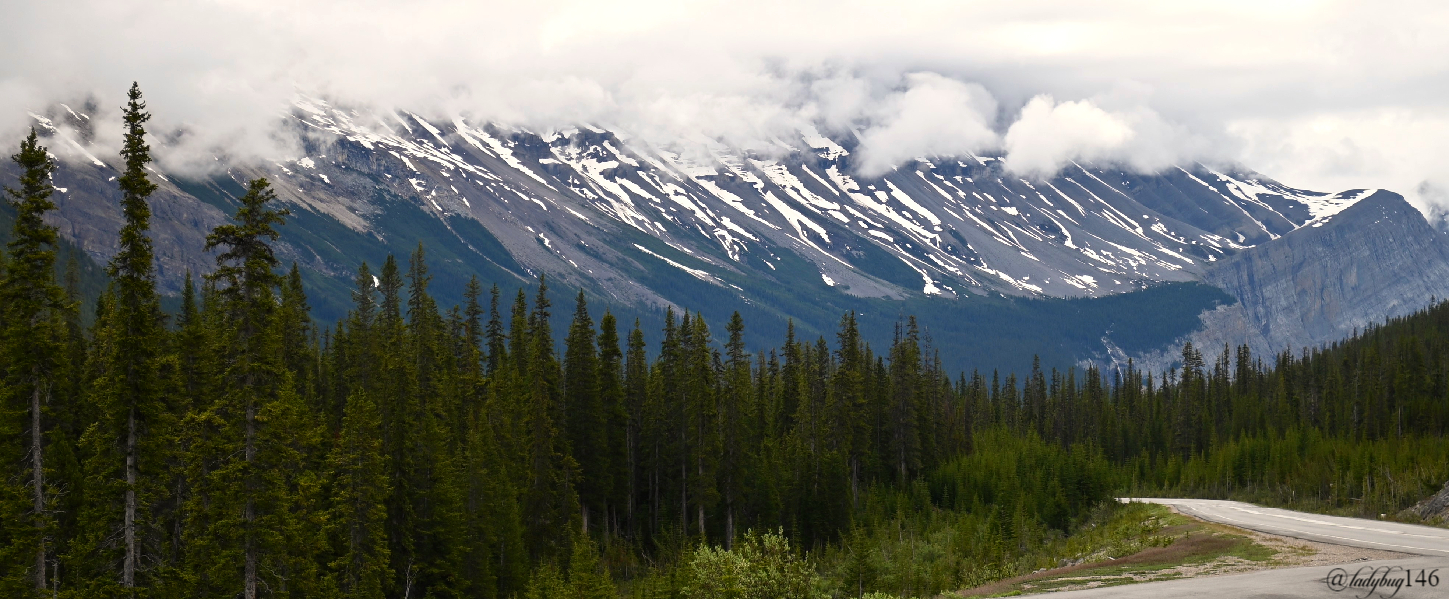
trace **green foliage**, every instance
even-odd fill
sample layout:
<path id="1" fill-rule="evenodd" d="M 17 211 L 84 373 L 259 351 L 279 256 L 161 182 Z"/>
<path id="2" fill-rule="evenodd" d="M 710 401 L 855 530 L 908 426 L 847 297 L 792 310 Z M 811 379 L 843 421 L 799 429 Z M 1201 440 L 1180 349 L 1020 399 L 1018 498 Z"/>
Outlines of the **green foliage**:
<path id="1" fill-rule="evenodd" d="M 545 562 L 536 568 L 523 595 L 524 599 L 554 599 L 570 597 L 571 593 L 569 586 L 552 562 Z"/>
<path id="2" fill-rule="evenodd" d="M 570 599 L 612 599 L 618 596 L 618 592 L 607 571 L 600 562 L 597 547 L 591 539 L 584 537 L 574 543 L 573 551 L 570 561 L 568 586 Z"/>
<path id="3" fill-rule="evenodd" d="M 1032 433 L 1019 437 L 999 428 L 980 433 L 973 440 L 977 450 L 944 465 L 928 478 L 934 504 L 966 513 L 995 508 L 999 513 L 1011 513 L 1018 510 L 1053 529 L 1069 530 L 1076 519 L 1087 513 L 1091 507 L 1111 498 L 1117 486 L 1116 473 L 1101 451 L 1093 446 L 1078 445 L 1068 448 L 1043 442 Z"/>
<path id="4" fill-rule="evenodd" d="M 683 596 L 689 599 L 811 599 L 819 595 L 815 589 L 818 583 L 813 567 L 792 549 L 788 539 L 780 532 L 758 534 L 751 530 L 746 532 L 738 546 L 732 550 L 703 545 L 694 550 L 687 561 Z"/>
<path id="5" fill-rule="evenodd" d="M 33 129 L 12 159 L 22 170 L 19 189 L 5 188 L 5 192 L 16 211 L 13 233 L 0 274 L 0 377 L 0 465 L 0 521 L 0 577 L 0 592 L 16 597 L 42 595 L 53 585 L 48 570 L 55 552 L 55 518 L 57 486 L 47 475 L 68 474 L 54 464 L 57 452 L 65 456 L 67 439 L 54 434 L 58 422 L 68 418 L 66 401 L 52 402 L 58 388 L 64 388 L 62 379 L 69 367 L 65 348 L 70 331 L 65 323 L 69 308 L 64 291 L 55 281 L 57 230 L 43 221 L 44 214 L 55 207 L 49 198 L 53 191 L 49 177 L 55 166 Z"/>
<path id="6" fill-rule="evenodd" d="M 75 573 L 74 589 L 89 593 L 126 592 L 164 586 L 170 571 L 158 564 L 174 563 L 174 556 L 166 556 L 166 549 L 175 546 L 175 496 L 168 493 L 169 471 L 174 465 L 173 440 L 178 415 L 165 391 L 162 372 L 167 336 L 155 284 L 155 267 L 149 231 L 149 196 L 156 188 L 145 171 L 151 161 L 143 124 L 150 118 L 137 85 L 132 85 L 123 115 L 126 130 L 121 154 L 126 166 L 118 179 L 124 223 L 119 234 L 119 249 L 106 270 L 112 281 L 98 308 L 85 395 L 95 411 L 93 420 L 78 428 L 82 465 L 77 481 L 84 499 L 78 510 L 74 540 L 69 547 L 68 571 Z"/>
<path id="7" fill-rule="evenodd" d="M 1147 475 L 1136 480 L 1135 492 L 1167 492 L 1175 495 L 1230 498 L 1246 501 L 1373 518 L 1383 514 L 1394 514 L 1439 490 L 1449 478 L 1449 440 L 1439 437 L 1408 436 L 1403 438 L 1359 441 L 1294 428 L 1276 435 L 1248 436 L 1221 443 L 1204 455 L 1153 465 L 1144 464 L 1140 471 Z"/>

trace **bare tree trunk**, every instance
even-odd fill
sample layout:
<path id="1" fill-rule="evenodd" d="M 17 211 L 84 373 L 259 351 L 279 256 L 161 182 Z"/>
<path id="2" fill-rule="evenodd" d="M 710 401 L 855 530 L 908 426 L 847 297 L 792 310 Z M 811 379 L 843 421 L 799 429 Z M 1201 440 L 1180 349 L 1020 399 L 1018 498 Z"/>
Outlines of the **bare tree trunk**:
<path id="1" fill-rule="evenodd" d="M 136 410 L 133 405 L 128 414 L 128 432 L 126 446 L 125 478 L 126 482 L 123 529 L 125 552 L 122 570 L 122 586 L 129 589 L 135 587 L 135 572 L 138 559 L 135 526 L 137 506 L 136 488 L 137 482 L 137 433 Z"/>
<path id="2" fill-rule="evenodd" d="M 858 485 L 859 479 L 859 458 L 852 456 L 851 463 L 851 482 L 852 504 L 853 508 L 859 509 Z"/>
<path id="3" fill-rule="evenodd" d="M 257 556 L 254 542 L 253 525 L 255 518 L 255 508 L 252 495 L 252 476 L 248 468 L 247 479 L 244 483 L 247 496 L 243 515 L 246 536 L 244 562 L 244 599 L 255 599 L 257 595 Z M 244 458 L 249 465 L 255 460 L 255 404 L 249 397 L 246 410 Z M 243 386 L 244 389 L 252 389 L 251 384 Z"/>
<path id="4" fill-rule="evenodd" d="M 414 565 L 413 558 L 410 557 L 407 569 L 405 575 L 404 595 L 403 596 L 404 599 L 411 599 L 411 591 L 413 587 L 414 579 Z"/>
<path id="5" fill-rule="evenodd" d="M 697 511 L 698 529 L 702 538 L 706 537 L 705 520 L 705 516 L 704 497 L 699 497 L 697 504 Z M 696 453 L 696 459 L 697 473 L 702 485 L 703 483 L 702 454 Z"/>
<path id="6" fill-rule="evenodd" d="M 42 533 L 37 549 L 35 579 L 37 592 L 45 592 L 47 585 L 46 564 L 47 548 L 44 535 L 45 491 L 42 445 L 41 411 L 42 399 L 42 387 L 38 374 L 34 381 L 31 403 L 31 457 L 33 473 L 33 498 L 36 526 Z"/>
<path id="7" fill-rule="evenodd" d="M 727 472 L 726 476 L 725 491 L 726 520 L 724 545 L 726 550 L 732 550 L 732 544 L 734 536 L 734 525 L 733 486 L 733 472 Z"/>
<path id="8" fill-rule="evenodd" d="M 631 424 L 626 430 L 627 481 L 626 518 L 627 533 L 632 537 L 636 532 L 635 512 L 636 494 L 636 473 L 637 469 L 634 433 Z"/>
<path id="9" fill-rule="evenodd" d="M 681 534 L 686 537 L 688 536 L 688 522 L 687 493 L 689 485 L 687 475 L 687 458 L 686 449 L 688 446 L 685 424 L 682 420 L 679 435 L 680 442 L 681 502 Z"/>
<path id="10" fill-rule="evenodd" d="M 732 550 L 732 543 L 734 536 L 734 528 L 733 507 L 731 505 L 727 507 L 726 518 L 725 550 Z M 727 504 L 733 504 L 732 501 L 727 500 Z"/>
<path id="11" fill-rule="evenodd" d="M 681 462 L 681 534 L 688 537 L 688 520 L 687 497 L 687 490 L 688 486 L 687 477 L 687 471 L 685 463 Z"/>

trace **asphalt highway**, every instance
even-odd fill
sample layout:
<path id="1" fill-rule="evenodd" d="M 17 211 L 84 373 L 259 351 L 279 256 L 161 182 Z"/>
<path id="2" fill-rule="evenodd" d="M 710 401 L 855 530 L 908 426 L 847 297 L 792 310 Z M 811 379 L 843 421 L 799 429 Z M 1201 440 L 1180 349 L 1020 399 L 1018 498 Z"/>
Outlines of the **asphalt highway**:
<path id="1" fill-rule="evenodd" d="M 1449 530 L 1389 522 L 1304 513 L 1231 501 L 1156 498 L 1125 498 L 1121 500 L 1172 505 L 1181 512 L 1205 520 L 1261 532 L 1340 545 L 1395 551 L 1420 556 L 1411 558 L 1268 570 L 1243 574 L 1146 583 L 1050 594 L 1055 599 L 1071 599 L 1105 597 L 1128 599 L 1167 599 L 1209 597 L 1276 598 L 1339 598 L 1368 599 L 1449 597 Z"/>
<path id="2" fill-rule="evenodd" d="M 1426 556 L 1449 556 L 1449 529 L 1364 519 L 1321 515 L 1274 508 L 1268 508 L 1236 501 L 1156 498 L 1123 498 L 1124 502 L 1154 503 L 1173 506 L 1183 513 L 1204 520 L 1277 535 L 1348 546 L 1394 551 Z"/>

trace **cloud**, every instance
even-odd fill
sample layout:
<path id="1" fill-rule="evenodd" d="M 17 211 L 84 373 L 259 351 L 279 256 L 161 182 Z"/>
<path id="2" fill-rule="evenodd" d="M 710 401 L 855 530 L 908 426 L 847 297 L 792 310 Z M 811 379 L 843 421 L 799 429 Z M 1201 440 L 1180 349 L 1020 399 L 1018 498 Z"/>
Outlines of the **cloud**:
<path id="1" fill-rule="evenodd" d="M 1088 100 L 1057 102 L 1049 95 L 1038 95 L 1024 106 L 1019 117 L 1010 127 L 1004 137 L 1005 163 L 1010 170 L 1038 177 L 1051 176 L 1067 163 L 1077 161 L 1112 163 L 1140 172 L 1154 172 L 1172 165 L 1192 162 L 1206 157 L 1208 144 L 1182 127 L 1169 123 L 1149 108 L 1138 107 L 1125 111 L 1107 111 Z"/>
<path id="2" fill-rule="evenodd" d="M 874 124 L 860 134 L 860 160 L 856 167 L 865 176 L 877 176 L 906 160 L 919 156 L 962 155 L 995 148 L 998 136 L 991 127 L 997 110 L 996 100 L 981 85 L 964 83 L 933 73 L 912 73 L 905 76 L 905 89 L 887 96 L 868 113 Z"/>
<path id="3" fill-rule="evenodd" d="M 1449 108 L 1429 106 L 1413 108 L 1380 107 L 1351 111 L 1318 112 L 1274 118 L 1235 119 L 1227 125 L 1229 133 L 1243 144 L 1238 154 L 1243 161 L 1284 181 L 1314 181 L 1319 189 L 1340 189 L 1378 187 L 1397 191 L 1426 213 L 1444 213 L 1449 207 L 1449 195 L 1442 192 L 1449 187 Z"/>
<path id="4" fill-rule="evenodd" d="M 1239 161 L 1295 186 L 1332 190 L 1345 186 L 1413 189 L 1422 181 L 1449 181 L 1442 122 L 1449 122 L 1449 4 L 1427 0 L 1391 0 L 1369 4 L 1317 0 L 1181 2 L 1110 0 L 1104 3 L 907 0 L 890 4 L 853 0 L 665 2 L 661 0 L 518 2 L 442 0 L 221 0 L 179 1 L 54 0 L 7 3 L 0 31 L 0 139 L 14 139 L 49 102 L 93 99 L 104 128 L 119 128 L 114 113 L 131 81 L 140 81 L 155 114 L 152 131 L 168 134 L 157 153 L 177 164 L 204 165 L 214 152 L 254 159 L 297 151 L 275 126 L 299 91 L 370 110 L 402 109 L 442 119 L 456 114 L 541 129 L 582 122 L 622 129 L 652 141 L 698 134 L 754 148 L 806 121 L 838 134 L 861 135 L 860 167 L 878 172 L 916 156 L 998 146 L 1014 152 L 1013 165 L 1043 173 L 1065 159 L 1093 157 L 1144 170 L 1197 155 Z"/>

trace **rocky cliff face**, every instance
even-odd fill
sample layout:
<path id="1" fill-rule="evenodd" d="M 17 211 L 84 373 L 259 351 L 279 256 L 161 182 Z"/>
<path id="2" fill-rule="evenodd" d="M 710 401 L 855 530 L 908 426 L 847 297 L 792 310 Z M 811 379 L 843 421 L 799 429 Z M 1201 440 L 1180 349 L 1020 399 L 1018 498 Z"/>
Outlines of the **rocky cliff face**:
<path id="1" fill-rule="evenodd" d="M 1190 341 L 1206 352 L 1216 353 L 1225 346 L 1248 345 L 1260 356 L 1333 342 L 1389 318 L 1404 315 L 1427 306 L 1433 299 L 1449 297 L 1449 239 L 1431 227 L 1422 214 L 1394 192 L 1375 190 L 1353 192 L 1359 199 L 1340 213 L 1313 221 L 1288 234 L 1223 260 L 1205 273 L 1204 280 L 1238 299 L 1238 303 L 1202 313 L 1203 328 L 1175 345 L 1141 359 L 1158 370 L 1174 361 L 1181 342 Z"/>

